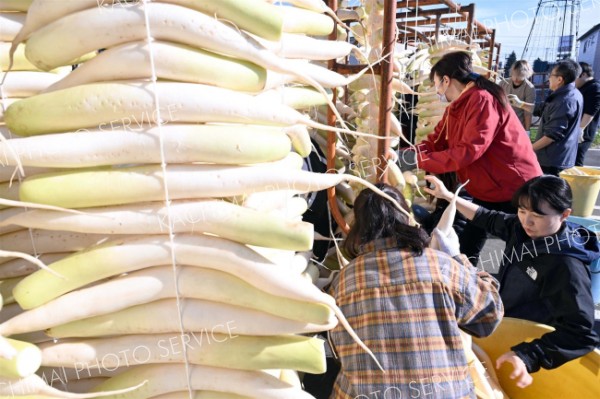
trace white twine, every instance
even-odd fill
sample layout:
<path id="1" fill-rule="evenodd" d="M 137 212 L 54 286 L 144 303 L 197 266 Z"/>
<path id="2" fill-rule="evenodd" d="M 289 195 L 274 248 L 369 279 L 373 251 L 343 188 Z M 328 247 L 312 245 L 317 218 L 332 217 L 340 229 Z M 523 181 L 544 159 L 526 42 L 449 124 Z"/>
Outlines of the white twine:
<path id="1" fill-rule="evenodd" d="M 165 202 L 167 213 L 167 218 L 170 248 L 171 248 L 171 261 L 176 294 L 176 302 L 178 311 L 180 334 L 183 343 L 185 340 L 185 332 L 183 324 L 183 320 L 181 298 L 177 281 L 177 265 L 175 253 L 175 245 L 171 201 L 169 193 L 167 178 L 167 167 L 164 146 L 164 140 L 162 128 L 162 120 L 160 112 L 160 105 L 157 87 L 157 77 L 152 46 L 153 39 L 151 35 L 149 17 L 147 7 L 149 0 L 143 0 L 143 7 L 149 55 L 151 71 L 151 78 L 156 116 L 156 123 L 158 124 L 159 142 L 164 189 Z M 183 349 L 183 355 L 185 362 L 185 367 L 187 378 L 187 384 L 189 399 L 193 399 L 194 393 L 192 389 L 190 364 L 188 358 L 186 345 L 182 345 Z"/>

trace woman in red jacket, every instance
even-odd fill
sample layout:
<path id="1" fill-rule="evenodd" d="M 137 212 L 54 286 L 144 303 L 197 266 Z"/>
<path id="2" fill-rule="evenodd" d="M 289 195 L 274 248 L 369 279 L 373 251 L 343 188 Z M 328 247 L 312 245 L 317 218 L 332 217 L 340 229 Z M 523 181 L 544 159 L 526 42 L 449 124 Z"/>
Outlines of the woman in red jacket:
<path id="1" fill-rule="evenodd" d="M 530 141 L 516 115 L 508 103 L 506 95 L 500 86 L 473 72 L 471 56 L 464 52 L 454 52 L 445 55 L 431 68 L 430 79 L 434 82 L 438 96 L 452 103 L 447 107 L 442 119 L 431 134 L 417 146 L 419 150 L 419 167 L 432 174 L 455 172 L 460 183 L 470 180 L 466 188 L 474 203 L 492 210 L 516 213 L 510 202 L 515 191 L 527 181 L 542 174 L 540 167 Z M 473 264 L 477 264 L 478 257 L 486 239 L 486 232 L 468 222 L 460 236 L 461 252 L 470 257 Z"/>

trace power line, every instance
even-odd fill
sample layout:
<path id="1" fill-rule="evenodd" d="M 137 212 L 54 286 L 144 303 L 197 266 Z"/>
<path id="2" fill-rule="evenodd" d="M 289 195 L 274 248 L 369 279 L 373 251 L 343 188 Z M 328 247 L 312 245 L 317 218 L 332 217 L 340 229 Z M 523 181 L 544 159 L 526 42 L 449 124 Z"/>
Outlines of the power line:
<path id="1" fill-rule="evenodd" d="M 539 0 L 535 15 L 521 58 L 531 60 L 538 58 L 544 59 L 551 62 L 568 57 L 575 58 L 576 54 L 576 41 L 579 31 L 579 23 L 581 7 L 581 0 Z M 548 15 L 557 15 L 558 21 L 554 18 L 548 18 Z"/>

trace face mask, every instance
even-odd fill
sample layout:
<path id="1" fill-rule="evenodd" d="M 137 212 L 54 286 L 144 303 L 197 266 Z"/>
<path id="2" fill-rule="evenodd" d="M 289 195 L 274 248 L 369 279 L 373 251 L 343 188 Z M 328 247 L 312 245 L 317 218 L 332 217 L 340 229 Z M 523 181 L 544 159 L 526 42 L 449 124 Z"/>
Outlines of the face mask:
<path id="1" fill-rule="evenodd" d="M 445 103 L 449 102 L 447 98 L 446 99 L 445 91 L 443 94 L 439 94 L 437 93 L 438 89 L 437 85 L 436 87 L 435 85 L 436 93 L 438 96 L 440 102 Z M 440 83 L 442 83 L 441 81 Z"/>

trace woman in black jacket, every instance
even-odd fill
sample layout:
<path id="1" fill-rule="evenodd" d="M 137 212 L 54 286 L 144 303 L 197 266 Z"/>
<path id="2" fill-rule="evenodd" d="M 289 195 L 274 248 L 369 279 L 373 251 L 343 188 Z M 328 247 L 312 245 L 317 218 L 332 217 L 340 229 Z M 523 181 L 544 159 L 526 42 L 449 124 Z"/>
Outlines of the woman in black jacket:
<path id="1" fill-rule="evenodd" d="M 505 241 L 507 246 L 502 255 L 498 278 L 506 316 L 529 320 L 553 326 L 556 330 L 529 342 L 524 342 L 512 347 L 510 352 L 503 354 L 497 361 L 497 367 L 507 361 L 515 368 L 510 378 L 516 379 L 517 386 L 524 388 L 532 382 L 530 374 L 542 368 L 552 369 L 592 351 L 600 340 L 594 329 L 594 306 L 592 298 L 589 264 L 600 257 L 600 247 L 596 235 L 582 226 L 566 221 L 571 212 L 572 196 L 571 189 L 565 180 L 554 176 L 545 175 L 528 180 L 514 195 L 512 204 L 519 209 L 516 216 L 486 209 L 460 198 L 457 199 L 457 209 L 474 224 Z M 446 189 L 439 179 L 432 176 L 425 177 L 433 186 L 424 190 L 436 197 L 451 200 L 454 195 Z"/>

